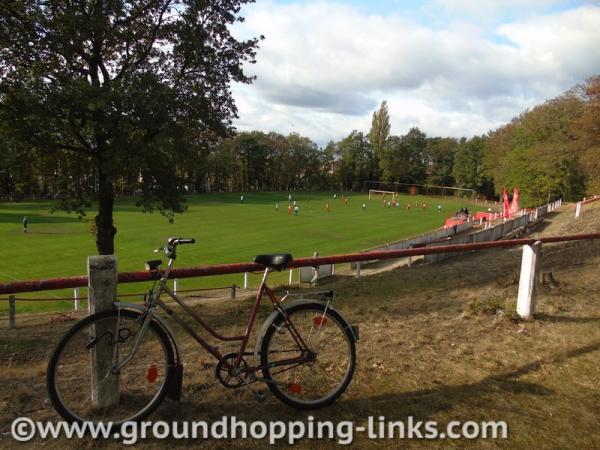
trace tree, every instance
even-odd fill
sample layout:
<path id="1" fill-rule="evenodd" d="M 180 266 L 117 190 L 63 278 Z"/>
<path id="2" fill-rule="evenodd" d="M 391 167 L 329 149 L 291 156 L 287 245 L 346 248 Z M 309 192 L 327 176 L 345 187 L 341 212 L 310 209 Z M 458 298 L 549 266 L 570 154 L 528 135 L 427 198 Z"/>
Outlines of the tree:
<path id="1" fill-rule="evenodd" d="M 390 124 L 387 103 L 385 99 L 381 104 L 379 109 L 373 113 L 371 129 L 369 135 L 370 140 L 376 160 L 380 161 L 385 151 L 390 134 Z"/>
<path id="2" fill-rule="evenodd" d="M 453 186 L 455 181 L 452 174 L 455 154 L 457 150 L 458 146 L 456 139 L 450 138 L 434 137 L 436 138 L 428 138 L 425 153 L 427 177 L 425 184 L 443 186 Z"/>
<path id="3" fill-rule="evenodd" d="M 338 147 L 341 157 L 339 171 L 340 180 L 343 188 L 353 190 L 361 190 L 365 181 L 371 180 L 376 169 L 373 152 L 370 143 L 362 133 L 354 130 L 351 134 L 338 143 Z"/>
<path id="4" fill-rule="evenodd" d="M 174 212 L 183 212 L 180 175 L 184 173 L 190 130 L 207 142 L 230 132 L 232 120 L 237 111 L 229 87 L 231 81 L 250 83 L 242 68 L 243 62 L 254 62 L 258 39 L 239 41 L 228 30 L 232 24 L 243 19 L 237 15 L 241 6 L 252 0 L 128 0 L 83 0 L 76 2 L 65 0 L 28 1 L 24 0 L 0 0 L 0 120 L 9 124 L 14 137 L 26 145 L 29 159 L 44 157 L 48 162 L 62 161 L 64 167 L 90 169 L 84 178 L 63 176 L 60 207 L 83 215 L 91 200 L 98 201 L 96 246 L 100 254 L 114 253 L 113 205 L 115 196 L 115 181 L 121 177 L 135 177 L 142 195 L 138 204 L 145 211 L 157 209 L 172 220 Z"/>
<path id="5" fill-rule="evenodd" d="M 568 200 L 574 200 L 581 197 L 585 190 L 585 179 L 581 164 L 581 160 L 585 150 L 585 143 L 581 136 L 580 123 L 586 104 L 581 98 L 568 92 L 516 117 L 508 124 L 490 133 L 485 143 L 485 165 L 493 176 L 496 193 L 499 194 L 502 188 L 516 186 L 520 188 L 522 202 L 524 206 L 535 206 L 560 196 Z"/>
<path id="6" fill-rule="evenodd" d="M 426 160 L 425 151 L 427 143 L 426 139 L 426 135 L 417 128 L 413 126 L 406 135 L 400 136 L 391 136 L 388 140 L 385 150 L 380 161 L 380 166 L 382 170 L 382 177 L 384 181 L 393 182 L 421 184 L 425 182 L 426 174 Z"/>
<path id="7" fill-rule="evenodd" d="M 584 108 L 580 118 L 573 123 L 574 127 L 583 147 L 580 162 L 581 167 L 587 179 L 587 192 L 590 194 L 597 194 L 600 190 L 600 153 L 600 76 L 596 76 L 587 80 L 573 89 L 570 94 L 581 100 Z"/>
<path id="8" fill-rule="evenodd" d="M 483 136 L 476 136 L 468 140 L 463 137 L 459 143 L 454 159 L 454 163 L 452 172 L 457 187 L 471 189 L 484 194 L 489 195 L 493 194 L 492 185 L 488 172 L 484 164 L 486 138 Z M 515 182 L 506 186 L 523 186 L 520 182 Z"/>

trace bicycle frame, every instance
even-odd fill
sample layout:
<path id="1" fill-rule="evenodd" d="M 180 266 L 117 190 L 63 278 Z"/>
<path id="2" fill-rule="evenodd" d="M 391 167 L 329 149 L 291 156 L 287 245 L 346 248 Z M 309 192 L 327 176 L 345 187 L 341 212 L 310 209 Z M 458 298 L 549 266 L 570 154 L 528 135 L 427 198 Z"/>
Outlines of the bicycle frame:
<path id="1" fill-rule="evenodd" d="M 287 315 L 281 305 L 288 295 L 278 299 L 270 288 L 266 284 L 270 268 L 266 267 L 253 304 L 244 334 L 236 336 L 225 336 L 220 334 L 208 324 L 188 305 L 173 292 L 167 285 L 168 276 L 173 264 L 173 259 L 170 259 L 167 267 L 156 288 L 151 292 L 150 301 L 146 309 L 144 320 L 136 337 L 133 345 L 127 356 L 115 365 L 113 371 L 117 372 L 131 360 L 137 351 L 141 338 L 152 320 L 157 306 L 161 308 L 205 349 L 228 368 L 239 369 L 243 359 L 256 319 L 262 298 L 265 293 L 269 298 L 275 310 L 282 314 L 287 319 Z M 231 341 L 241 341 L 239 351 L 233 368 L 223 357 L 216 346 L 212 346 L 202 337 L 171 308 L 161 300 L 160 295 L 164 292 L 170 297 L 203 328 L 215 338 L 220 341 L 226 342 Z M 300 357 L 277 361 L 276 366 L 309 361 L 311 352 L 306 344 L 292 323 L 288 321 L 289 331 L 302 353 Z M 262 368 L 258 366 L 249 366 L 245 370 L 249 372 L 254 372 Z"/>

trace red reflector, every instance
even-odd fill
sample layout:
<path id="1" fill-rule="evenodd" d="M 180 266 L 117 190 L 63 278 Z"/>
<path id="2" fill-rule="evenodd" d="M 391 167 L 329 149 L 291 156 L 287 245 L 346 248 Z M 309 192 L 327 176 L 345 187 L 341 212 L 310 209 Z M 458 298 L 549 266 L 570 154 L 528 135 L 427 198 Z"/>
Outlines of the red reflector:
<path id="1" fill-rule="evenodd" d="M 148 382 L 152 383 L 155 382 L 158 376 L 158 369 L 157 369 L 156 365 L 153 364 L 148 368 L 147 377 Z"/>
<path id="2" fill-rule="evenodd" d="M 314 324 L 317 326 L 323 326 L 327 324 L 327 319 L 326 317 L 318 316 L 314 318 Z"/>
<path id="3" fill-rule="evenodd" d="M 300 385 L 295 383 L 291 383 L 288 387 L 288 389 L 291 393 L 298 394 L 301 392 L 301 387 Z"/>

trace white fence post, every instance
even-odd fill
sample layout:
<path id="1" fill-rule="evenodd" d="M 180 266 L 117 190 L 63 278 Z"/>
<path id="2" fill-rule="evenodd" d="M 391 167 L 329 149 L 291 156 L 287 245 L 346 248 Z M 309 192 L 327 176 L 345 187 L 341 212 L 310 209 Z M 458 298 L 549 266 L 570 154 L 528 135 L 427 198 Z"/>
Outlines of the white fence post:
<path id="1" fill-rule="evenodd" d="M 173 286 L 174 286 L 173 290 L 174 294 L 178 294 L 179 290 L 179 279 L 175 278 L 173 281 Z"/>
<path id="2" fill-rule="evenodd" d="M 332 276 L 335 275 L 335 264 L 332 264 L 332 270 L 331 274 Z"/>
<path id="3" fill-rule="evenodd" d="M 289 272 L 289 280 L 288 285 L 292 285 L 293 279 L 293 269 L 290 269 Z"/>
<path id="4" fill-rule="evenodd" d="M 80 292 L 78 287 L 77 287 L 73 289 L 74 301 L 74 310 L 77 311 L 79 310 L 79 298 Z"/>
<path id="5" fill-rule="evenodd" d="M 527 245 L 523 246 L 523 253 L 517 303 L 517 314 L 523 319 L 528 320 L 532 318 L 535 311 L 535 306 L 537 285 L 537 281 L 539 274 L 541 262 L 541 253 L 542 243 L 537 241 L 532 245 Z"/>
<path id="6" fill-rule="evenodd" d="M 246 289 L 248 288 L 248 274 L 247 272 L 245 273 L 244 274 L 243 288 Z"/>
<path id="7" fill-rule="evenodd" d="M 359 260 L 356 264 L 356 278 L 360 278 L 361 267 L 361 263 Z"/>
<path id="8" fill-rule="evenodd" d="M 314 267 L 313 268 L 313 277 L 310 282 L 310 284 L 315 285 L 318 283 L 319 274 L 318 271 L 318 266 Z M 316 250 L 313 254 L 313 258 L 317 258 L 319 254 L 318 253 Z"/>
<path id="9" fill-rule="evenodd" d="M 117 262 L 114 255 L 88 256 L 88 288 L 89 310 L 91 314 L 106 310 L 112 309 L 117 295 Z M 91 394 L 93 405 L 97 407 L 106 407 L 118 404 L 119 400 L 119 376 L 111 374 L 113 346 L 109 344 L 109 340 L 101 340 L 92 348 L 91 361 L 92 365 Z M 115 325 L 110 320 L 104 323 L 100 322 L 94 325 L 96 337 L 106 333 L 109 337 L 113 335 Z"/>
<path id="10" fill-rule="evenodd" d="M 582 202 L 580 201 L 579 203 L 578 201 L 576 205 L 575 218 L 579 218 L 580 217 L 581 209 Z"/>

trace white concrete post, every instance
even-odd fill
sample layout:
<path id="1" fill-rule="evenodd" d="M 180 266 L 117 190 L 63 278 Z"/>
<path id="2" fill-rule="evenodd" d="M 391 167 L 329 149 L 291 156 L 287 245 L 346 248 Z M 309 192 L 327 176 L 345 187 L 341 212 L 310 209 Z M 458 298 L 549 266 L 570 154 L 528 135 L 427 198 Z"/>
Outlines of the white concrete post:
<path id="1" fill-rule="evenodd" d="M 517 303 L 517 314 L 523 319 L 528 320 L 532 318 L 535 311 L 535 306 L 537 285 L 537 281 L 539 274 L 541 262 L 541 253 L 542 243 L 538 241 L 531 245 L 527 245 L 523 246 L 523 253 Z"/>
<path id="2" fill-rule="evenodd" d="M 356 263 L 356 278 L 360 278 L 361 264 L 360 260 L 359 262 Z"/>
<path id="3" fill-rule="evenodd" d="M 79 298 L 80 292 L 78 287 L 77 287 L 73 289 L 74 301 L 74 310 L 77 311 L 79 310 Z"/>
<path id="4" fill-rule="evenodd" d="M 243 288 L 246 289 L 248 288 L 248 279 L 249 277 L 247 272 L 245 273 L 244 274 Z"/>
<path id="5" fill-rule="evenodd" d="M 173 287 L 174 285 L 173 292 L 176 294 L 178 294 L 179 290 L 179 279 L 175 278 L 173 281 Z"/>
<path id="6" fill-rule="evenodd" d="M 580 216 L 581 210 L 581 206 L 582 202 L 578 202 L 576 205 L 575 218 L 579 218 Z"/>
<path id="7" fill-rule="evenodd" d="M 114 255 L 88 256 L 88 288 L 89 310 L 91 314 L 106 310 L 112 309 L 117 296 L 117 262 Z M 119 377 L 111 372 L 113 352 L 112 339 L 102 339 L 92 348 L 91 357 L 92 372 L 91 387 L 92 405 L 99 407 L 111 406 L 119 403 Z M 107 335 L 114 336 L 116 325 L 109 320 L 93 326 L 92 332 L 97 336 Z"/>
<path id="8" fill-rule="evenodd" d="M 313 268 L 313 277 L 310 282 L 310 283 L 314 285 L 315 284 L 318 282 L 318 275 L 319 277 L 318 270 L 318 266 L 314 267 Z M 318 257 L 318 253 L 316 250 L 313 254 L 313 258 L 317 258 Z"/>

